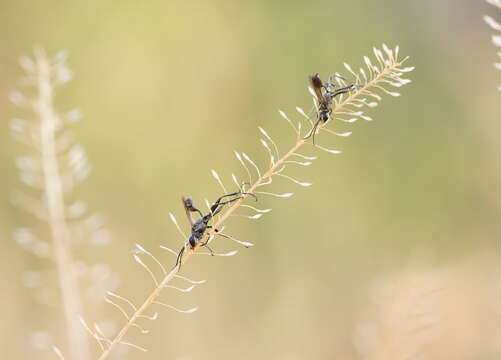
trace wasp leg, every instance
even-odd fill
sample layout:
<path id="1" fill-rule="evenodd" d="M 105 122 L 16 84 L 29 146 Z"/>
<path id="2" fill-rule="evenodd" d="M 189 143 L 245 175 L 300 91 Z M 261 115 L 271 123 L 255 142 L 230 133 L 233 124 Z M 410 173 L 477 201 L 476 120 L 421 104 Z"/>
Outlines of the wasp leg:
<path id="1" fill-rule="evenodd" d="M 332 98 L 336 97 L 337 96 L 342 94 L 347 93 L 356 87 L 355 84 L 351 84 L 344 87 L 334 90 L 331 94 Z"/>
<path id="2" fill-rule="evenodd" d="M 178 271 L 180 271 L 182 263 L 182 259 L 186 246 L 183 246 L 180 251 L 177 257 L 176 262 L 173 268 L 173 269 L 177 267 L 178 267 Z"/>
<path id="3" fill-rule="evenodd" d="M 312 129 L 309 134 L 304 137 L 305 140 L 313 136 L 313 144 L 315 144 L 315 134 L 318 126 L 322 120 L 320 119 L 318 119 L 316 123 L 314 125 Z"/>
<path id="4" fill-rule="evenodd" d="M 248 193 L 236 192 L 231 194 L 225 195 L 221 197 L 211 206 L 211 210 L 212 216 L 213 216 L 221 212 L 225 205 L 229 204 L 238 200 L 242 198 L 241 194 L 247 194 L 251 195 Z M 229 197 L 230 196 L 237 196 L 236 198 L 221 202 L 221 199 L 225 197 Z"/>
<path id="5" fill-rule="evenodd" d="M 200 247 L 205 247 L 210 251 L 211 255 L 211 256 L 215 256 L 213 251 L 208 245 L 208 244 L 210 237 L 208 237 L 206 241 L 201 243 L 200 242 Z M 212 228 L 212 226 L 207 226 L 210 228 Z M 216 231 L 217 233 L 217 230 Z"/>
<path id="6" fill-rule="evenodd" d="M 252 244 L 246 245 L 247 244 L 243 242 L 225 234 L 224 234 L 217 232 L 216 235 L 229 239 L 238 243 L 244 246 L 246 248 L 248 248 L 253 245 Z"/>
<path id="7" fill-rule="evenodd" d="M 204 246 L 210 251 L 211 255 L 211 256 L 215 256 L 215 255 L 212 249 L 206 244 L 201 246 Z"/>

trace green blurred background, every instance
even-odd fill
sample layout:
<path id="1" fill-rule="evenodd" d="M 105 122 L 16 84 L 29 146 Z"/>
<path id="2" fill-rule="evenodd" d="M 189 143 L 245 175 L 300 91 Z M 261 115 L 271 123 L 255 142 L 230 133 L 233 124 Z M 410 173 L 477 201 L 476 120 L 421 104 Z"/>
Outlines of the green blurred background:
<path id="1" fill-rule="evenodd" d="M 408 346 L 419 347 L 427 359 L 493 359 L 501 356 L 501 321 L 495 308 L 501 299 L 501 261 L 498 257 L 501 228 L 499 122 L 501 111 L 500 93 L 495 90 L 501 79 L 492 66 L 496 52 L 490 41 L 491 30 L 481 21 L 484 14 L 498 15 L 495 8 L 481 1 L 260 1 L 5 1 L 0 2 L 0 119 L 0 238 L 4 245 L 0 258 L 3 291 L 0 300 L 0 359 L 54 359 L 51 351 L 33 349 L 33 334 L 52 334 L 47 342 L 65 349 L 63 323 L 58 303 L 38 304 L 33 290 L 22 286 L 23 272 L 53 269 L 53 265 L 22 250 L 11 237 L 16 228 L 35 224 L 34 219 L 12 205 L 11 192 L 21 188 L 14 158 L 30 151 L 13 140 L 9 133 L 9 121 L 23 113 L 8 101 L 9 91 L 18 88 L 22 73 L 17 63 L 19 55 L 31 55 L 34 43 L 44 46 L 50 54 L 66 49 L 76 78 L 58 92 L 57 107 L 63 111 L 76 106 L 85 114 L 82 121 L 71 126 L 88 155 L 93 171 L 74 195 L 103 215 L 114 239 L 108 248 L 79 247 L 75 256 L 89 263 L 107 263 L 119 279 L 118 292 L 140 303 L 151 288 L 149 278 L 129 254 L 136 241 L 152 250 L 161 244 L 179 248 L 182 240 L 167 216 L 171 210 L 187 228 L 179 196 L 192 195 L 197 202 L 218 197 L 221 191 L 210 175 L 212 167 L 227 179 L 232 172 L 242 174 L 232 150 L 244 151 L 264 165 L 265 155 L 258 141 L 257 126 L 263 126 L 278 142 L 282 151 L 288 150 L 293 140 L 286 123 L 277 114 L 279 108 L 294 117 L 294 106 L 310 107 L 311 99 L 306 90 L 308 73 L 344 72 L 343 61 L 358 68 L 374 46 L 398 44 L 416 68 L 400 98 L 384 97 L 381 106 L 368 112 L 376 121 L 351 124 L 354 134 L 349 138 L 318 137 L 319 142 L 344 151 L 340 157 L 309 149 L 309 154 L 321 157 L 312 167 L 293 172 L 315 186 L 305 189 L 278 180 L 272 190 L 296 193 L 291 199 L 259 198 L 259 207 L 274 210 L 257 222 L 232 217 L 227 232 L 257 245 L 230 258 L 201 257 L 189 262 L 182 272 L 192 277 L 209 281 L 189 294 L 166 293 L 166 301 L 183 308 L 200 305 L 197 313 L 186 315 L 161 310 L 160 319 L 146 326 L 153 331 L 145 337 L 133 329 L 127 339 L 150 349 L 146 354 L 130 349 L 124 359 L 403 359 Z M 439 319 L 426 342 L 395 325 L 414 321 L 407 311 L 428 296 L 429 282 L 440 282 L 441 295 L 430 308 Z M 87 302 L 86 315 L 89 320 L 112 319 L 118 326 L 123 320 L 114 308 Z M 375 301 L 381 288 L 390 293 L 390 301 Z M 161 259 L 170 264 L 173 259 L 157 250 Z"/>

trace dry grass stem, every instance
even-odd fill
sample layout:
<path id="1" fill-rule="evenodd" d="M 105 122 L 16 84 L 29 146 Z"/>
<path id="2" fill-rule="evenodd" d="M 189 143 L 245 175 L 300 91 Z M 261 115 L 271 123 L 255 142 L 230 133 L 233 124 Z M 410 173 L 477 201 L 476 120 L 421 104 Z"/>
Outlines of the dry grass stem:
<path id="1" fill-rule="evenodd" d="M 74 261 L 70 243 L 70 235 L 68 226 L 66 222 L 65 207 L 63 188 L 57 156 L 55 137 L 58 121 L 57 115 L 54 110 L 53 101 L 54 96 L 53 89 L 51 68 L 49 62 L 43 50 L 37 48 L 35 55 L 38 77 L 38 86 L 39 94 L 37 106 L 40 118 L 40 134 L 43 172 L 44 176 L 44 192 L 47 198 L 47 206 L 49 223 L 52 236 L 54 255 L 58 270 L 59 285 L 63 304 L 71 359 L 84 360 L 90 359 L 88 341 L 80 326 L 77 314 L 83 314 L 83 309 L 78 282 L 74 269 Z"/>
<path id="2" fill-rule="evenodd" d="M 360 119 L 368 121 L 373 120 L 360 109 L 366 107 L 374 107 L 378 105 L 382 95 L 399 96 L 398 92 L 388 90 L 388 87 L 401 87 L 411 81 L 402 77 L 406 73 L 412 71 L 414 67 L 402 67 L 407 58 L 399 60 L 399 48 L 390 49 L 384 44 L 382 50 L 374 48 L 376 64 L 372 63 L 368 57 L 364 57 L 366 68 L 355 72 L 348 64 L 344 64 L 358 86 L 348 94 L 335 98 L 331 119 L 351 123 Z M 245 188 L 245 192 L 284 198 L 292 197 L 292 193 L 278 194 L 260 189 L 271 184 L 274 176 L 282 176 L 303 187 L 310 186 L 310 182 L 300 181 L 283 173 L 289 165 L 309 166 L 316 158 L 299 153 L 300 149 L 312 143 L 304 139 L 315 119 L 311 119 L 302 109 L 296 108 L 303 120 L 296 121 L 289 118 L 284 112 L 280 111 L 280 116 L 285 119 L 296 134 L 296 141 L 288 151 L 281 155 L 278 147 L 271 137 L 263 128 L 259 127 L 259 131 L 265 138 L 260 140 L 270 157 L 269 168 L 262 171 L 246 153 L 235 152 L 236 157 L 246 174 L 248 179 L 241 181 L 232 173 L 232 180 L 237 186 L 248 181 L 249 186 Z M 124 337 L 135 324 L 138 319 L 146 317 L 145 312 L 154 304 L 178 311 L 190 313 L 197 309 L 181 310 L 157 300 L 165 287 L 170 287 L 169 283 L 175 278 L 180 278 L 193 285 L 201 283 L 178 275 L 179 267 L 174 268 L 167 272 L 154 257 L 152 253 L 138 245 L 134 256 L 139 264 L 145 268 L 152 278 L 155 285 L 152 291 L 138 308 L 125 299 L 121 300 L 133 308 L 131 315 L 119 305 L 115 304 L 126 317 L 126 322 L 112 340 L 103 339 L 95 332 L 89 329 L 90 334 L 105 348 L 98 360 L 107 359 L 116 346 L 120 344 L 132 345 L 123 341 Z M 235 215 L 236 210 L 244 206 L 256 211 L 256 215 L 246 217 L 255 220 L 272 209 L 259 210 L 243 203 L 249 195 L 245 195 L 219 216 L 213 225 L 213 229 L 222 229 L 223 225 L 229 217 Z M 153 257 L 162 270 L 162 278 L 158 280 L 154 273 L 140 258 L 144 256 Z M 332 135 L 344 137 L 349 136 L 351 132 L 337 133 L 325 127 L 337 121 L 329 121 L 319 125 L 317 131 L 323 131 Z M 187 247 L 182 260 L 183 266 L 195 254 L 199 253 L 200 244 L 193 249 Z M 212 174 L 223 191 L 227 191 L 220 176 L 212 169 Z M 186 235 L 179 227 L 173 214 L 169 215 L 186 242 Z M 316 147 L 332 154 L 340 154 L 339 150 L 331 149 L 321 146 Z M 209 244 L 217 234 L 212 230 L 208 230 Z M 225 236 L 247 246 L 252 244 L 235 239 L 230 236 Z M 173 250 L 161 245 L 161 247 L 174 255 L 178 254 Z M 236 251 L 220 255 L 226 256 L 234 255 Z M 346 85 L 344 81 L 338 79 L 340 86 Z M 317 100 L 314 96 L 314 106 L 318 106 Z M 149 319 L 156 319 L 156 314 Z"/>
<path id="3" fill-rule="evenodd" d="M 70 228 L 68 224 L 64 194 L 70 186 L 65 181 L 59 158 L 61 151 L 56 132 L 61 131 L 62 121 L 56 112 L 54 106 L 54 90 L 57 85 L 67 82 L 71 78 L 71 74 L 64 64 L 64 55 L 52 62 L 41 48 L 35 48 L 34 61 L 28 58 L 21 58 L 21 63 L 28 76 L 24 79 L 26 84 L 34 88 L 37 93 L 33 99 L 29 100 L 18 92 L 11 94 L 11 100 L 17 105 L 26 107 L 35 113 L 36 123 L 28 124 L 17 119 L 13 121 L 13 130 L 16 137 L 36 150 L 39 157 L 23 157 L 18 160 L 18 166 L 21 171 L 21 178 L 26 184 L 39 189 L 43 193 L 40 201 L 18 194 L 15 199 L 18 203 L 37 217 L 48 224 L 52 243 L 51 249 L 44 255 L 39 250 L 38 255 L 43 256 L 51 255 L 56 265 L 59 286 L 64 312 L 68 340 L 69 358 L 77 360 L 86 360 L 90 358 L 88 339 L 79 322 L 78 315 L 83 313 L 82 301 L 72 253 Z M 54 351 L 58 357 L 63 358 L 62 352 L 55 346 Z M 33 247 L 40 249 L 39 245 Z"/>

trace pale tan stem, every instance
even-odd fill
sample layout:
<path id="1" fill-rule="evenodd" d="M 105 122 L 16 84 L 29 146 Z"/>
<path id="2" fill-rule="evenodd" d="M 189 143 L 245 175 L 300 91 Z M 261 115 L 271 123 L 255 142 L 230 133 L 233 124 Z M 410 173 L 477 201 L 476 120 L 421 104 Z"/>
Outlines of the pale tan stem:
<path id="1" fill-rule="evenodd" d="M 112 341 L 109 346 L 101 355 L 97 360 L 105 360 L 109 356 L 116 345 L 120 343 L 127 332 L 138 318 L 155 300 L 160 294 L 162 289 L 172 280 L 179 270 L 179 267 L 175 267 L 165 276 L 159 284 L 147 298 L 139 308 L 134 313 Z M 300 147 L 307 143 L 307 140 L 300 137 L 291 149 L 254 182 L 250 188 L 246 192 L 252 193 L 259 185 L 263 184 L 266 180 L 274 175 L 276 170 L 280 168 Z M 369 82 L 350 94 L 346 99 L 337 105 L 333 110 L 333 116 L 340 111 L 365 90 L 372 87 L 376 83 L 392 72 L 393 69 L 398 67 L 401 64 L 397 63 L 390 68 L 386 69 Z M 219 228 L 230 215 L 237 210 L 248 195 L 245 195 L 225 211 L 213 226 L 213 230 Z M 185 264 L 191 256 L 200 246 L 199 245 L 193 249 L 187 249 L 182 259 L 182 264 Z M 324 127 L 327 123 L 323 123 L 318 126 L 319 130 Z"/>
<path id="2" fill-rule="evenodd" d="M 66 221 L 63 188 L 56 151 L 55 136 L 58 119 L 53 107 L 53 87 L 51 67 L 46 55 L 41 49 L 36 49 L 37 81 L 38 95 L 36 109 L 40 117 L 40 136 L 42 164 L 42 169 L 44 177 L 44 192 L 46 199 L 49 225 L 53 244 L 53 255 L 56 263 L 59 283 L 64 311 L 68 341 L 68 347 L 69 359 L 76 360 L 88 360 L 90 357 L 88 339 L 77 318 L 83 314 L 83 310 L 77 278 L 74 269 L 74 262 L 71 249 L 69 229 Z"/>

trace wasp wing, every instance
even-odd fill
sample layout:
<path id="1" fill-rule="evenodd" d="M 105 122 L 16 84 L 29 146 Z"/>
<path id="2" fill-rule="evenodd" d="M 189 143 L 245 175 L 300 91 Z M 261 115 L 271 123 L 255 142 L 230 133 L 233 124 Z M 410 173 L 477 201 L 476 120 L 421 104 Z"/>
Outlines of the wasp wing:
<path id="1" fill-rule="evenodd" d="M 318 74 L 317 72 L 316 74 L 309 76 L 309 81 L 312 88 L 316 96 L 318 101 L 320 102 L 324 101 L 324 97 L 321 90 L 323 86 L 323 83 Z"/>
<path id="2" fill-rule="evenodd" d="M 182 198 L 183 206 L 185 210 L 186 214 L 191 226 L 193 226 L 194 223 L 192 218 L 190 209 L 187 204 L 191 203 L 191 201 L 189 198 L 185 198 L 184 195 Z"/>

